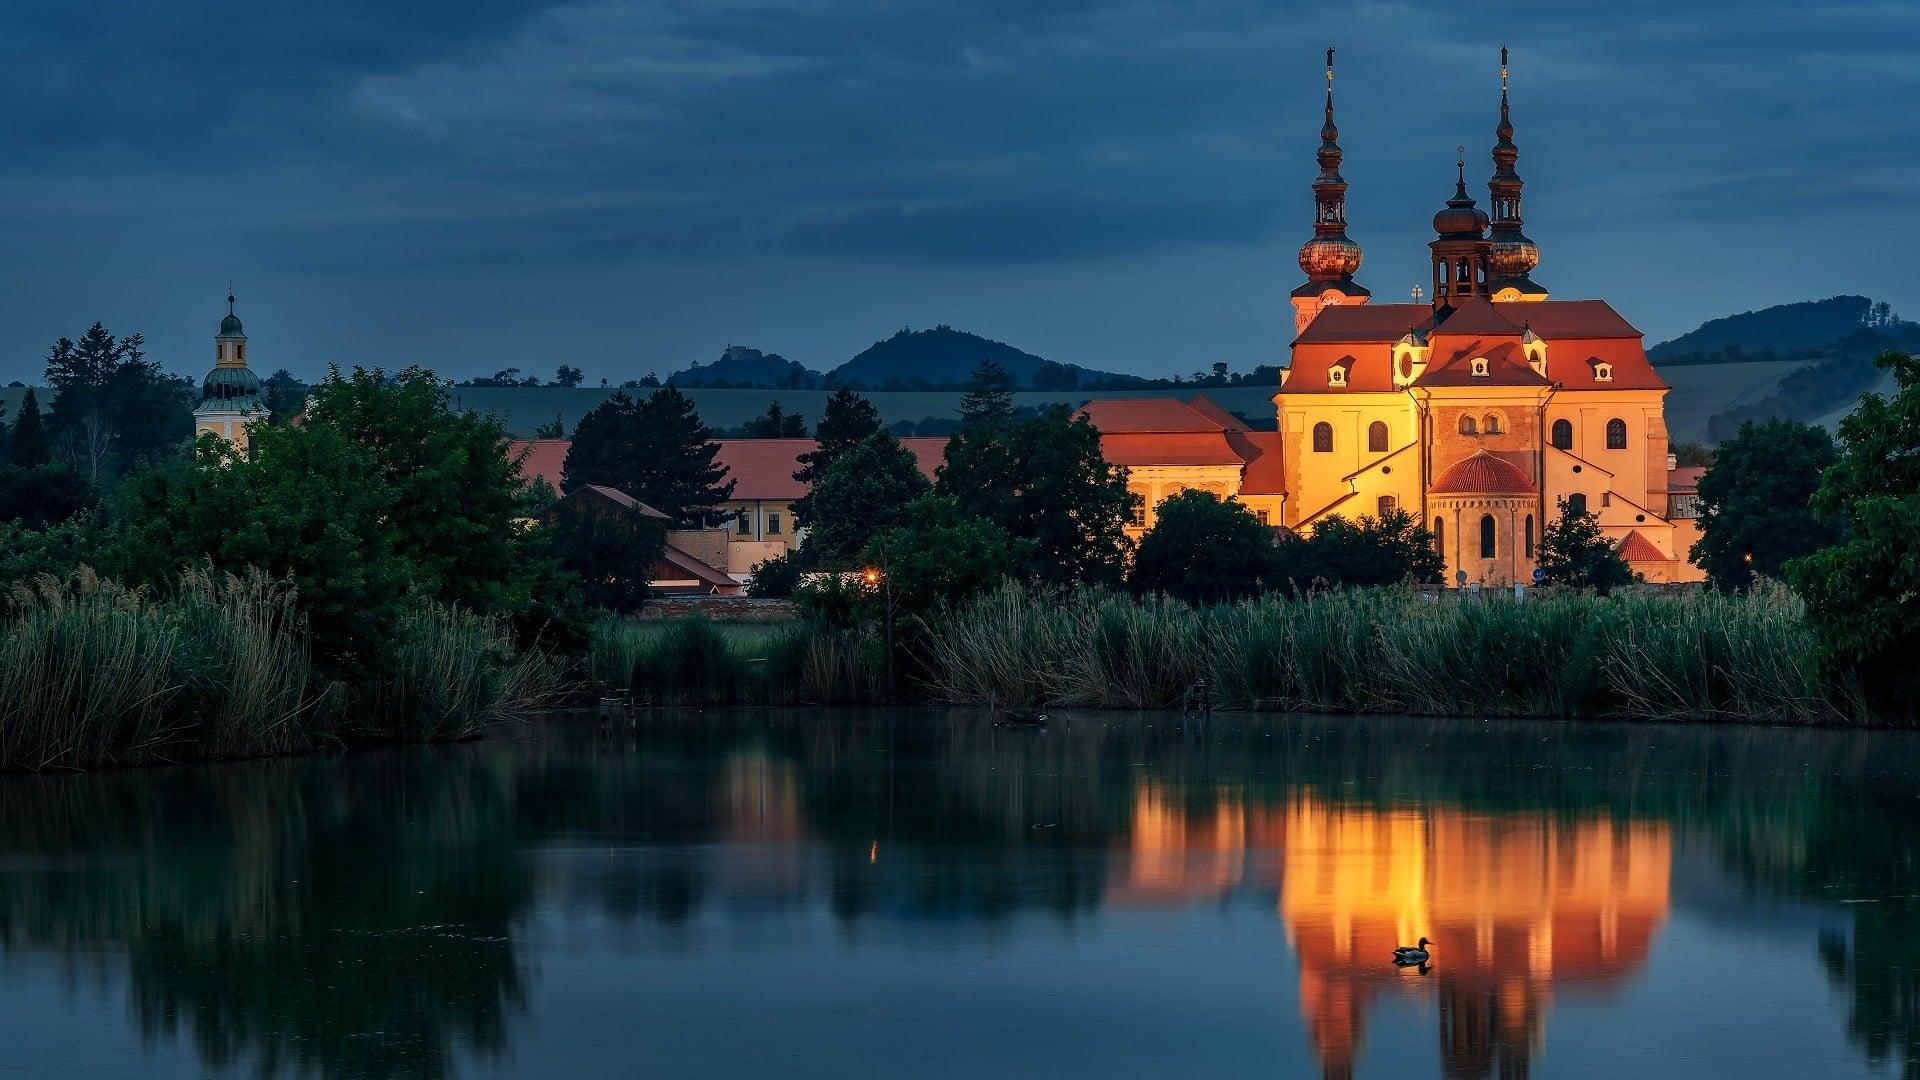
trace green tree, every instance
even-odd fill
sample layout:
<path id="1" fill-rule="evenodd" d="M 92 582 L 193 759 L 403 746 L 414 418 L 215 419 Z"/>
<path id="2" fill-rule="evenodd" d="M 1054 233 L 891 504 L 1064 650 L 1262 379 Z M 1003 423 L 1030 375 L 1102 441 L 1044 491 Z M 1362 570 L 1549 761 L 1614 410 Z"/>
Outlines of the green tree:
<path id="1" fill-rule="evenodd" d="M 798 551 L 787 551 L 780 555 L 764 560 L 753 567 L 747 590 L 749 596 L 766 599 L 787 599 L 793 595 L 804 571 L 803 562 Z"/>
<path id="2" fill-rule="evenodd" d="M 20 521 L 31 527 L 42 528 L 66 520 L 95 507 L 96 499 L 94 489 L 85 478 L 64 465 L 51 463 L 32 467 L 14 464 L 0 468 L 0 521 Z"/>
<path id="3" fill-rule="evenodd" d="M 1544 526 L 1537 562 L 1544 583 L 1579 589 L 1593 589 L 1602 594 L 1632 582 L 1635 576 L 1613 544 L 1601 533 L 1594 515 L 1561 499 L 1559 519 Z"/>
<path id="4" fill-rule="evenodd" d="M 701 422 L 692 399 L 671 385 L 657 390 L 642 403 L 618 392 L 585 416 L 576 429 L 562 473 L 562 489 L 569 492 L 588 484 L 600 484 L 620 490 L 667 515 L 676 527 L 703 527 L 716 517 L 719 505 L 730 498 L 735 484 L 715 460 L 719 449 L 711 430 Z"/>
<path id="5" fill-rule="evenodd" d="M 871 403 L 849 388 L 841 388 L 829 398 L 815 432 L 816 448 L 798 456 L 800 467 L 793 478 L 810 488 L 843 455 L 881 428 L 878 411 Z M 796 526 L 811 527 L 813 523 L 811 496 L 805 495 L 791 505 Z"/>
<path id="6" fill-rule="evenodd" d="M 1920 710 L 1920 673 L 1911 660 L 1920 646 L 1920 361 L 1908 353 L 1889 351 L 1876 358 L 1877 365 L 1894 373 L 1898 389 L 1891 397 L 1869 392 L 1839 425 L 1840 453 L 1812 498 L 1816 514 L 1844 529 L 1839 543 L 1786 564 L 1787 580 L 1806 601 L 1817 639 L 1817 658 L 1828 673 L 1857 673 L 1871 706 L 1885 714 L 1910 717 Z"/>
<path id="7" fill-rule="evenodd" d="M 416 592 L 488 614 L 514 614 L 527 610 L 532 584 L 530 560 L 537 557 L 513 522 L 520 516 L 521 477 L 505 433 L 496 420 L 477 413 L 452 409 L 449 384 L 417 366 L 390 378 L 382 371 L 356 368 L 345 375 L 335 369 L 312 393 L 305 424 L 334 427 L 363 448 L 395 502 L 389 513 L 398 552 L 412 567 Z"/>
<path id="8" fill-rule="evenodd" d="M 1134 592 L 1166 594 L 1197 605 L 1229 602 L 1258 594 L 1277 569 L 1279 553 L 1274 530 L 1262 524 L 1245 507 L 1205 491 L 1184 490 L 1159 504 L 1155 526 L 1141 539 L 1133 561 L 1129 583 Z"/>
<path id="9" fill-rule="evenodd" d="M 56 454 L 93 483 L 104 482 L 142 462 L 174 453 L 192 433 L 192 385 L 171 375 L 145 357 L 143 336 L 136 333 L 120 339 L 95 322 L 77 342 L 63 337 L 54 343 L 46 362 L 46 380 L 58 392 L 46 422 L 50 444 Z"/>
<path id="10" fill-rule="evenodd" d="M 552 385 L 565 388 L 577 388 L 582 384 L 584 377 L 582 370 L 577 366 L 562 364 L 557 367 L 556 372 Z"/>
<path id="11" fill-rule="evenodd" d="M 1004 368 L 990 359 L 983 358 L 972 373 L 967 389 L 957 409 L 963 425 L 969 426 L 1006 421 L 1012 418 L 1014 411 L 1013 397 L 1014 381 Z"/>
<path id="12" fill-rule="evenodd" d="M 1784 419 L 1744 423 L 1735 437 L 1719 446 L 1715 459 L 1699 482 L 1701 537 L 1692 548 L 1691 560 L 1704 569 L 1715 586 L 1728 591 L 1747 588 L 1757 574 L 1779 580 L 1787 562 L 1832 544 L 1840 537 L 1835 521 L 1818 519 L 1810 504 L 1824 472 L 1837 459 L 1833 441 L 1824 428 Z"/>
<path id="13" fill-rule="evenodd" d="M 1031 544 L 1031 562 L 1020 575 L 1050 584 L 1120 584 L 1132 546 L 1124 530 L 1137 498 L 1127 489 L 1125 471 L 1102 458 L 1098 431 L 1082 417 L 1070 417 L 1065 408 L 1056 406 L 1031 419 L 980 425 L 966 429 L 949 442 L 937 487 L 966 514 L 994 522 L 1015 539 Z"/>
<path id="14" fill-rule="evenodd" d="M 599 499 L 577 497 L 556 502 L 549 512 L 551 546 L 563 567 L 579 577 L 587 603 L 620 612 L 635 611 L 645 603 L 653 571 L 665 548 L 665 532 L 658 520 L 644 515 L 640 510 Z"/>
<path id="15" fill-rule="evenodd" d="M 51 459 L 51 453 L 34 389 L 29 388 L 24 397 L 18 417 L 11 428 L 7 462 L 12 465 L 31 468 L 48 464 Z"/>
<path id="16" fill-rule="evenodd" d="M 750 419 L 742 427 L 743 437 L 760 439 L 783 438 L 806 438 L 805 418 L 800 414 L 786 414 L 779 400 L 774 400 L 761 416 Z"/>
<path id="17" fill-rule="evenodd" d="M 0 604 L 4 604 L 6 590 L 44 575 L 64 580 L 83 566 L 100 565 L 103 535 L 97 513 L 83 513 L 43 527 L 18 520 L 0 521 Z"/>
<path id="18" fill-rule="evenodd" d="M 554 417 L 537 425 L 531 434 L 534 439 L 557 439 L 564 438 L 566 434 L 563 419 L 557 413 Z"/>
<path id="19" fill-rule="evenodd" d="M 394 514 L 399 500 L 373 452 L 330 424 L 255 428 L 247 455 L 214 436 L 202 436 L 191 459 L 159 463 L 134 474 L 115 496 L 111 517 L 118 533 L 105 559 L 109 570 L 134 583 L 166 584 L 185 566 L 205 564 L 238 574 L 250 566 L 293 581 L 319 663 L 339 678 L 375 676 L 393 652 L 400 616 L 412 590 L 416 572 L 404 554 Z"/>
<path id="20" fill-rule="evenodd" d="M 1377 587 L 1411 582 L 1428 584 L 1440 582 L 1445 566 L 1432 534 L 1404 510 L 1394 509 L 1379 517 L 1363 516 L 1353 521 L 1335 514 L 1316 523 L 1307 537 L 1279 543 L 1279 570 L 1275 576 L 1297 591 L 1308 589 L 1318 583 L 1350 587 Z"/>
<path id="21" fill-rule="evenodd" d="M 927 616 L 941 605 L 957 603 L 1000 582 L 1012 568 L 1027 563 L 1029 544 L 1014 539 L 993 522 L 963 513 L 952 499 L 930 492 L 908 504 L 899 525 L 874 536 L 859 553 L 860 565 L 880 569 L 889 585 L 896 616 Z"/>
<path id="22" fill-rule="evenodd" d="M 841 569 L 856 565 L 860 551 L 874 535 L 896 528 L 904 519 L 907 506 L 932 488 L 914 457 L 891 433 L 883 430 L 875 432 L 842 456 L 814 485 L 810 493 L 815 521 L 804 543 L 811 566 Z"/>

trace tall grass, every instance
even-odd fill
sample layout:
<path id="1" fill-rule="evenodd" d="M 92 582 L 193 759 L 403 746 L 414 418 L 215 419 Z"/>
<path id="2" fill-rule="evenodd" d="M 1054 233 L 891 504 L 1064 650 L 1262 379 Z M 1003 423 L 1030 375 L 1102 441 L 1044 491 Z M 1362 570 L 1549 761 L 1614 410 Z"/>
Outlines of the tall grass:
<path id="1" fill-rule="evenodd" d="M 1094 591 L 1036 594 L 1007 586 L 958 609 L 929 628 L 928 694 L 950 703 L 1145 708 L 1173 706 L 1202 687 L 1214 703 L 1236 707 L 1425 714 L 1810 723 L 1858 721 L 1861 712 L 1845 688 L 1820 685 L 1807 661 L 1812 642 L 1800 600 L 1777 586 L 1737 598 L 1703 591 L 1684 595 L 1536 595 L 1520 602 L 1507 595 L 1434 597 L 1409 590 L 1355 590 L 1200 609 L 1161 599 L 1140 600 Z"/>
<path id="2" fill-rule="evenodd" d="M 347 687 L 317 673 L 291 588 L 256 571 L 240 577 L 192 569 L 162 593 L 127 588 L 83 570 L 67 581 L 44 577 L 10 589 L 0 621 L 0 769 L 72 768 L 289 753 L 340 739 L 423 740 L 461 737 L 553 694 L 561 672 L 542 654 L 517 652 L 505 623 L 442 606 L 424 605 L 406 617 L 395 653 L 381 669 Z"/>

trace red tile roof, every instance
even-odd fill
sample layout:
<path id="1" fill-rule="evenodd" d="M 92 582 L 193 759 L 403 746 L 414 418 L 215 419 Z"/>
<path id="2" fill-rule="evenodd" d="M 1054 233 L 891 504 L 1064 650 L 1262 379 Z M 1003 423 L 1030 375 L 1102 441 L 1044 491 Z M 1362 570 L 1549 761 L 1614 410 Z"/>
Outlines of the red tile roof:
<path id="1" fill-rule="evenodd" d="M 1313 343 L 1396 342 L 1412 329 L 1424 324 L 1432 318 L 1433 310 L 1428 304 L 1364 304 L 1360 305 L 1338 305 L 1324 308 L 1294 340 L 1294 344 Z"/>
<path id="2" fill-rule="evenodd" d="M 687 552 L 668 544 L 664 548 L 659 562 L 674 572 L 693 578 L 707 585 L 722 588 L 737 588 L 740 584 L 720 569 L 711 566 Z M 654 572 L 658 579 L 671 580 L 668 573 L 663 573 L 657 564 Z"/>
<path id="3" fill-rule="evenodd" d="M 1527 361 L 1517 342 L 1485 343 L 1475 339 L 1471 344 L 1454 352 L 1444 360 L 1440 360 L 1440 351 L 1436 347 L 1433 360 L 1415 383 L 1422 386 L 1463 386 L 1486 385 L 1509 386 L 1546 386 L 1550 381 L 1535 372 Z M 1482 357 L 1488 360 L 1488 373 L 1485 377 L 1472 374 L 1472 360 Z"/>
<path id="4" fill-rule="evenodd" d="M 1105 399 L 1090 401 L 1076 414 L 1085 417 L 1104 434 L 1133 433 L 1182 433 L 1217 432 L 1225 426 L 1216 419 L 1172 398 L 1131 398 L 1127 399 Z"/>
<path id="5" fill-rule="evenodd" d="M 1247 423 L 1205 395 L 1197 395 L 1187 401 L 1187 407 L 1219 424 L 1221 428 L 1231 431 L 1247 431 Z"/>
<path id="6" fill-rule="evenodd" d="M 1216 430 L 1208 432 L 1128 433 L 1103 435 L 1101 439 L 1102 455 L 1111 463 L 1131 467 L 1166 465 L 1243 465 L 1247 459 L 1230 444 L 1224 432 Z"/>
<path id="7" fill-rule="evenodd" d="M 792 477 L 799 468 L 798 455 L 811 451 L 817 444 L 812 439 L 720 439 L 716 459 L 735 481 L 734 501 L 790 501 L 804 495 L 807 487 Z M 515 456 L 524 450 L 527 455 L 521 466 L 523 477 L 541 476 L 557 488 L 571 440 L 561 439 L 513 440 L 508 451 Z M 915 437 L 899 440 L 916 458 L 920 469 L 930 480 L 943 459 L 947 439 Z"/>
<path id="8" fill-rule="evenodd" d="M 1446 468 L 1432 483 L 1431 494 L 1511 494 L 1530 493 L 1535 490 L 1532 481 L 1522 469 L 1488 451 L 1482 450 Z"/>
<path id="9" fill-rule="evenodd" d="M 1515 336 L 1521 333 L 1521 326 L 1497 311 L 1492 303 L 1482 298 L 1473 297 L 1454 311 L 1432 331 L 1432 338 L 1487 337 Z"/>
<path id="10" fill-rule="evenodd" d="M 1631 530 L 1619 544 L 1617 551 L 1621 558 L 1629 563 L 1642 562 L 1664 562 L 1669 561 L 1668 557 L 1651 541 L 1638 530 Z"/>
<path id="11" fill-rule="evenodd" d="M 1280 495 L 1286 492 L 1280 434 L 1276 431 L 1228 432 L 1228 442 L 1247 457 L 1247 464 L 1242 477 L 1240 492 L 1245 495 Z"/>
<path id="12" fill-rule="evenodd" d="M 593 493 L 623 507 L 637 510 L 642 516 L 666 521 L 669 516 L 617 489 L 602 485 L 588 485 L 572 494 L 577 494 L 581 491 Z"/>
<path id="13" fill-rule="evenodd" d="M 1697 491 L 1700 479 L 1707 468 L 1696 466 L 1671 468 L 1668 473 L 1668 490 L 1673 491 Z"/>

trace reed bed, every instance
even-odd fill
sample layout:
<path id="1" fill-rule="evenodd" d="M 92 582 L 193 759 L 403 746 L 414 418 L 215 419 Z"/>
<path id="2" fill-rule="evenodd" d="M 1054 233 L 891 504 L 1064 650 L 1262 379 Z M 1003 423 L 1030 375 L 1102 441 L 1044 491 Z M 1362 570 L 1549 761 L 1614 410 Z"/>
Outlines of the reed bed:
<path id="1" fill-rule="evenodd" d="M 1864 719 L 1848 688 L 1820 684 L 1808 660 L 1813 640 L 1799 599 L 1778 586 L 1735 597 L 1703 591 L 1681 595 L 1589 594 L 1436 596 L 1400 589 L 1352 590 L 1199 609 L 1164 599 L 1139 600 L 1096 590 L 1041 594 L 1003 586 L 927 626 L 926 691 L 933 700 L 961 704 L 1160 709 L 1204 696 L 1214 704 L 1242 708 L 1433 715 L 1576 717 L 1649 720 L 1838 723 Z"/>
<path id="2" fill-rule="evenodd" d="M 43 770 L 283 754 L 344 740 L 419 741 L 460 737 L 551 696 L 561 681 L 556 663 L 537 653 L 517 652 L 504 622 L 427 604 L 407 616 L 388 670 L 347 686 L 317 671 L 291 588 L 256 572 L 241 576 L 188 570 L 164 593 L 125 587 L 83 570 L 66 581 L 45 577 L 11 588 L 0 621 L 0 769 Z"/>

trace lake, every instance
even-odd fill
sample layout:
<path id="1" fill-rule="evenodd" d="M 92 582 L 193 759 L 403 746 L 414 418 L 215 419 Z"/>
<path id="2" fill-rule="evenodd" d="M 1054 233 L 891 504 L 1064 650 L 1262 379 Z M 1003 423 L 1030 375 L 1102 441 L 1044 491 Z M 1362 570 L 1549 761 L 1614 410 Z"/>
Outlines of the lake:
<path id="1" fill-rule="evenodd" d="M 1836 1077 L 1920 1074 L 1920 738 L 1903 733 L 1266 716 L 1072 715 L 1041 730 L 998 728 L 975 713 L 709 711 L 535 722 L 463 745 L 116 773 L 0 777 L 0 1063 L 13 1075 L 418 1077 L 1267 1075 L 1289 1077 Z M 1391 965 L 1392 947 L 1432 938 L 1426 970 Z"/>

